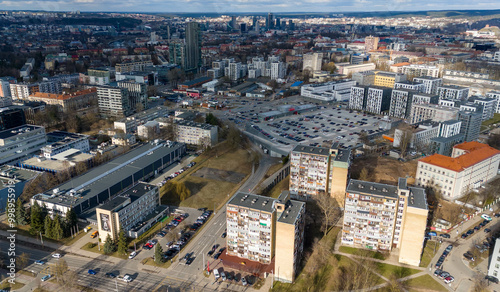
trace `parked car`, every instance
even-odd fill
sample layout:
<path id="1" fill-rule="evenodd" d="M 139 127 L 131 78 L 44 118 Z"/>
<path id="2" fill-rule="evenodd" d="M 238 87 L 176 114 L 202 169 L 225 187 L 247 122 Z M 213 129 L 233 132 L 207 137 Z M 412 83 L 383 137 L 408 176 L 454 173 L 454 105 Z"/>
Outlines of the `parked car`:
<path id="1" fill-rule="evenodd" d="M 490 216 L 486 214 L 482 214 L 481 217 L 482 218 L 486 220 L 491 221 L 492 219 Z"/>
<path id="2" fill-rule="evenodd" d="M 452 248 L 453 250 L 453 245 L 448 245 L 446 249 L 447 252 L 451 252 Z"/>
<path id="3" fill-rule="evenodd" d="M 497 284 L 499 283 L 499 279 L 493 276 L 486 276 L 485 279 L 489 281 Z"/>
<path id="4" fill-rule="evenodd" d="M 223 238 L 225 238 L 227 234 L 226 232 L 223 232 L 221 236 Z"/>
<path id="5" fill-rule="evenodd" d="M 51 257 L 56 258 L 60 258 L 63 256 L 61 254 L 57 253 L 51 255 L 53 256 Z"/>
<path id="6" fill-rule="evenodd" d="M 137 252 L 133 251 L 135 252 L 133 252 L 129 255 L 129 259 L 133 259 L 137 254 Z"/>
<path id="7" fill-rule="evenodd" d="M 448 238 L 448 240 L 451 236 L 448 234 L 440 234 L 439 236 L 444 238 Z"/>
<path id="8" fill-rule="evenodd" d="M 242 277 L 241 280 L 243 286 L 246 286 L 248 284 L 246 278 L 244 277 Z"/>
<path id="9" fill-rule="evenodd" d="M 220 276 L 218 269 L 214 269 L 213 271 L 215 279 L 218 279 Z"/>
<path id="10" fill-rule="evenodd" d="M 53 276 L 49 274 L 50 275 L 47 275 L 41 278 L 41 281 L 47 281 Z"/>
<path id="11" fill-rule="evenodd" d="M 448 276 L 450 277 L 446 277 L 444 280 L 445 283 L 448 284 L 454 281 L 454 277 L 452 276 Z"/>
<path id="12" fill-rule="evenodd" d="M 428 232 L 428 235 L 431 236 L 437 236 L 437 233 L 435 232 Z"/>
<path id="13" fill-rule="evenodd" d="M 227 280 L 225 272 L 221 272 L 220 277 L 221 275 L 222 280 L 225 281 Z"/>
<path id="14" fill-rule="evenodd" d="M 95 270 L 91 269 L 89 269 L 88 272 L 88 274 L 92 275 L 96 275 L 97 273 Z"/>
<path id="15" fill-rule="evenodd" d="M 444 272 L 440 269 L 436 269 L 434 272 L 434 276 L 438 276 L 442 274 L 440 273 Z"/>
<path id="16" fill-rule="evenodd" d="M 110 278 L 116 278 L 116 275 L 113 273 L 109 272 L 105 274 L 105 277 Z"/>
<path id="17" fill-rule="evenodd" d="M 487 228 L 486 229 L 485 227 L 484 232 L 487 233 L 491 232 L 491 229 Z"/>
<path id="18" fill-rule="evenodd" d="M 37 260 L 36 259 L 35 264 L 40 265 L 44 265 L 45 262 L 41 260 Z"/>
<path id="19" fill-rule="evenodd" d="M 123 282 L 124 281 L 128 283 L 132 281 L 133 280 L 131 276 L 129 274 L 125 274 L 123 278 Z"/>

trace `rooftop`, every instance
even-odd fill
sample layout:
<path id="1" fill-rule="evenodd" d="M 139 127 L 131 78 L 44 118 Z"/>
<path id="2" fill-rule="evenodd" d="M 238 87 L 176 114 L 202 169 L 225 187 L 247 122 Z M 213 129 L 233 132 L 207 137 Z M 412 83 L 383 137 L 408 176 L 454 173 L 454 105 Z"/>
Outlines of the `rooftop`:
<path id="1" fill-rule="evenodd" d="M 305 202 L 302 202 L 294 200 L 288 200 L 285 204 L 285 209 L 284 211 L 278 219 L 277 221 L 282 223 L 289 224 L 295 224 L 299 215 L 301 210 L 306 207 L 305 206 Z M 288 197 L 288 194 L 286 194 L 290 192 L 285 190 L 280 197 L 283 195 Z"/>
<path id="2" fill-rule="evenodd" d="M 230 200 L 227 205 L 233 205 L 241 207 L 253 209 L 269 213 L 272 213 L 274 210 L 274 204 L 276 200 L 272 198 L 258 195 L 240 192 L 237 192 Z"/>
<path id="3" fill-rule="evenodd" d="M 44 129 L 45 128 L 41 126 L 29 125 L 24 125 L 22 126 L 21 126 L 2 131 L 0 133 L 0 139 L 7 139 L 15 136 L 21 134 L 27 133 L 31 131 L 42 129 Z"/>
<path id="4" fill-rule="evenodd" d="M 177 123 L 175 124 L 182 126 L 193 127 L 200 128 L 205 130 L 209 130 L 215 127 L 217 127 L 216 126 L 209 124 L 204 124 L 191 121 L 184 120 L 180 120 L 175 122 Z"/>
<path id="5" fill-rule="evenodd" d="M 440 167 L 448 169 L 453 171 L 460 172 L 476 164 L 493 156 L 500 154 L 500 151 L 493 148 L 487 145 L 477 142 L 467 142 L 454 146 L 454 148 L 461 149 L 469 152 L 455 158 L 453 158 L 438 154 L 431 155 L 420 159 L 419 162 L 431 164 Z"/>
<path id="6" fill-rule="evenodd" d="M 352 193 L 356 193 L 360 194 L 362 193 L 396 199 L 398 198 L 398 187 L 396 186 L 378 183 L 372 182 L 363 181 L 351 179 L 348 184 L 347 189 L 346 187 L 346 192 Z"/>
<path id="7" fill-rule="evenodd" d="M 139 199 L 148 192 L 152 189 L 158 187 L 142 182 L 140 182 L 120 193 L 107 202 L 96 208 L 117 212 L 122 208 L 119 207 L 124 207 L 129 204 Z M 122 204 L 125 202 L 130 199 L 130 202 L 124 205 Z"/>

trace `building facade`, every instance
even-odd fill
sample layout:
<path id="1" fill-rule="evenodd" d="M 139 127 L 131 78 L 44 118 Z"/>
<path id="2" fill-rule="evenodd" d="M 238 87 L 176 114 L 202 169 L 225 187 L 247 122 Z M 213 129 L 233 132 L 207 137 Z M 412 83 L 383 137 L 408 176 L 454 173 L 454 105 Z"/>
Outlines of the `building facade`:
<path id="1" fill-rule="evenodd" d="M 128 89 L 122 87 L 110 86 L 101 86 L 97 88 L 98 104 L 100 114 L 105 117 L 113 117 L 122 118 L 126 116 L 130 115 L 131 111 L 129 100 L 129 94 Z"/>
<path id="2" fill-rule="evenodd" d="M 440 99 L 460 100 L 464 100 L 468 98 L 469 94 L 469 88 L 451 85 L 444 86 L 443 84 L 443 86 L 439 86 L 437 90 L 437 93 Z"/>
<path id="3" fill-rule="evenodd" d="M 434 185 L 439 188 L 444 199 L 455 200 L 466 194 L 470 191 L 489 181 L 497 175 L 498 169 L 500 162 L 500 151 L 489 146 L 478 142 L 467 142 L 453 146 L 452 157 L 436 154 L 422 158 L 418 161 L 416 180 L 417 185 L 422 186 Z"/>
<path id="4" fill-rule="evenodd" d="M 218 130 L 217 126 L 212 125 L 208 124 L 203 124 L 190 121 L 177 121 L 174 126 L 176 134 L 176 141 L 184 143 L 194 145 L 202 145 L 206 147 L 211 147 L 217 144 L 218 140 Z"/>
<path id="5" fill-rule="evenodd" d="M 421 83 L 424 84 L 424 90 L 423 92 L 428 94 L 435 95 L 437 94 L 437 91 L 438 87 L 442 86 L 443 82 L 444 81 L 440 78 L 427 76 L 424 76 L 420 77 L 414 77 L 413 82 Z"/>
<path id="6" fill-rule="evenodd" d="M 32 155 L 40 150 L 46 143 L 45 127 L 30 125 L 23 125 L 21 126 L 2 131 L 0 131 L 0 165 L 17 161 L 25 156 Z"/>
<path id="7" fill-rule="evenodd" d="M 384 251 L 390 251 L 394 248 L 399 248 L 399 262 L 411 265 L 418 266 L 423 247 L 428 212 L 426 194 L 423 188 L 407 186 L 406 178 L 399 178 L 397 186 L 356 180 L 350 180 L 346 190 L 346 195 L 341 243 L 344 245 Z"/>

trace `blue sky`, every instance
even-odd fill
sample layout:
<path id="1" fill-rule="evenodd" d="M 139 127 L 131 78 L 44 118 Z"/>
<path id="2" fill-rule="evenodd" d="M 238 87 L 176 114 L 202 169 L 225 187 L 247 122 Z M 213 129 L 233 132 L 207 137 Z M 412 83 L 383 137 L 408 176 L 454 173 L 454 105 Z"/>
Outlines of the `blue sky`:
<path id="1" fill-rule="evenodd" d="M 344 0 L 276 0 L 272 1 L 264 0 L 183 0 L 176 1 L 168 0 L 63 0 L 56 1 L 52 0 L 0 0 L 0 9 L 17 10 L 71 11 L 75 10 L 103 12 L 111 11 L 122 12 L 205 12 L 225 14 L 232 12 L 343 12 L 354 11 L 358 12 L 365 11 L 388 11 L 445 10 L 472 9 L 477 10 L 500 9 L 500 0 L 481 0 L 477 1 L 463 0 Z"/>

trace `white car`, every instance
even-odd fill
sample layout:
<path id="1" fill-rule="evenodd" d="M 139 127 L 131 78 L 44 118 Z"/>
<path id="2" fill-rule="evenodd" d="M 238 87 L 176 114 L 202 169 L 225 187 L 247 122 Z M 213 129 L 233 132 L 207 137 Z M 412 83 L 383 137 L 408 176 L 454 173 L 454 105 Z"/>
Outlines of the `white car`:
<path id="1" fill-rule="evenodd" d="M 61 254 L 57 253 L 51 255 L 53 256 L 51 257 L 56 258 L 60 258 L 63 256 Z"/>
<path id="2" fill-rule="evenodd" d="M 490 216 L 486 214 L 482 214 L 481 217 L 482 218 L 486 220 L 491 221 L 492 219 Z"/>
<path id="3" fill-rule="evenodd" d="M 133 252 L 129 255 L 129 259 L 133 259 L 137 254 L 135 251 Z"/>
<path id="4" fill-rule="evenodd" d="M 124 281 L 128 283 L 132 281 L 132 277 L 128 274 L 125 274 L 123 278 L 123 282 Z"/>

